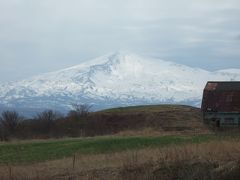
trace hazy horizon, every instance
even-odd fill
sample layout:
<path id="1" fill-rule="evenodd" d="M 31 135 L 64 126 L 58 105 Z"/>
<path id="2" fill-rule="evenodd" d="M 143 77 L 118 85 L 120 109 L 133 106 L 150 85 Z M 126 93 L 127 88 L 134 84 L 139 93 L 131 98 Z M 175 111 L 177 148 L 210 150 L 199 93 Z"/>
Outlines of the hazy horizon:
<path id="1" fill-rule="evenodd" d="M 10 81 L 20 80 L 28 77 L 73 66 L 85 61 L 104 55 L 110 52 L 121 51 L 126 51 L 148 56 L 153 56 L 167 61 L 171 61 L 193 67 L 197 67 L 211 71 L 232 68 L 240 68 L 240 26 L 239 22 L 240 16 L 240 1 L 236 0 L 199 0 L 195 1 L 185 0 L 181 1 L 175 0 L 166 1 L 160 0 L 124 0 L 120 1 L 100 0 L 90 0 L 86 1 L 82 0 L 45 0 L 39 1 L 21 0 L 23 1 L 15 0 L 8 1 L 0 0 L 0 83 Z"/>

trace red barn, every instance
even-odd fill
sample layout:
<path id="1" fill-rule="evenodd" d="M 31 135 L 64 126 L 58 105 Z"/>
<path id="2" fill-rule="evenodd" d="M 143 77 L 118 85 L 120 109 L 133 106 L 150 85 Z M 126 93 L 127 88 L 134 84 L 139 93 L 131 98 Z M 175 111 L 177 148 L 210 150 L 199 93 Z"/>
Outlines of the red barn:
<path id="1" fill-rule="evenodd" d="M 205 88 L 203 93 L 202 106 L 201 108 L 205 122 L 212 124 L 213 124 L 219 127 L 226 126 L 240 126 L 240 81 L 229 81 L 227 82 L 208 82 Z"/>

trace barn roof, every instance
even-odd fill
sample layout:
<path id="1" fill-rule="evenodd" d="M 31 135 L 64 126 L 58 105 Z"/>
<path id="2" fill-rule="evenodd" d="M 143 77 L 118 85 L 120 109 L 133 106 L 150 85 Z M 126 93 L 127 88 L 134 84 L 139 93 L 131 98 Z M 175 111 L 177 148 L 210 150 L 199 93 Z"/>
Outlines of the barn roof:
<path id="1" fill-rule="evenodd" d="M 240 91 L 240 81 L 209 81 L 206 86 L 205 89 L 205 90 L 214 91 Z"/>
<path id="2" fill-rule="evenodd" d="M 230 81 L 226 82 L 222 81 L 221 82 L 215 81 L 210 81 L 212 82 L 208 82 L 204 90 L 202 102 L 202 111 L 207 112 L 205 111 L 222 112 L 240 112 L 240 81 Z"/>

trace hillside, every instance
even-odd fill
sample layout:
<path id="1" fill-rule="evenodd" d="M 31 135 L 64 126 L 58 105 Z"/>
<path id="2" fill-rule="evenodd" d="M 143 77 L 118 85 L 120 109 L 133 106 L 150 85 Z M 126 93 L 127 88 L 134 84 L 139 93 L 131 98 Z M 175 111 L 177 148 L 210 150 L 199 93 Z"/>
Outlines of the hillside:
<path id="1" fill-rule="evenodd" d="M 97 124 L 96 128 L 92 127 L 93 132 L 100 132 L 104 134 L 108 133 L 118 133 L 124 131 L 130 131 L 134 135 L 135 133 L 143 131 L 147 129 L 151 131 L 150 134 L 154 132 L 165 133 L 199 133 L 208 132 L 208 128 L 203 124 L 200 109 L 195 107 L 180 105 L 151 105 L 147 106 L 137 106 L 125 107 L 110 109 L 105 110 L 90 114 L 89 121 L 93 124 Z"/>
<path id="2" fill-rule="evenodd" d="M 57 71 L 36 76 L 21 81 L 6 83 L 0 85 L 0 106 L 17 109 L 25 114 L 33 114 L 37 111 L 41 111 L 47 108 L 58 110 L 64 112 L 68 111 L 71 107 L 71 103 L 84 103 L 93 104 L 94 109 L 97 110 L 112 107 L 147 104 L 183 104 L 195 106 L 199 106 L 201 101 L 202 93 L 204 87 L 207 81 L 222 80 L 228 81 L 240 80 L 240 69 L 230 69 L 212 72 L 197 68 L 187 66 L 168 61 L 150 57 L 142 56 L 132 53 L 128 53 L 116 52 L 91 60 L 85 62 L 75 66 Z"/>

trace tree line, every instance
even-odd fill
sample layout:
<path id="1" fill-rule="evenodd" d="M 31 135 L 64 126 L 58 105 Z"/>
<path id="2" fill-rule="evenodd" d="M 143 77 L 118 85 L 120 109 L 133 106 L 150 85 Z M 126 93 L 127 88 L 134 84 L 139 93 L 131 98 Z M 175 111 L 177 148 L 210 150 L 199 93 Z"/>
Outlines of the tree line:
<path id="1" fill-rule="evenodd" d="M 37 114 L 34 118 L 30 119 L 25 118 L 15 111 L 4 111 L 0 116 L 0 141 L 7 141 L 15 138 L 19 139 L 40 138 L 62 137 L 66 136 L 73 137 L 80 136 L 84 136 L 86 131 L 87 121 L 90 110 L 92 106 L 87 104 L 73 104 L 73 110 L 69 111 L 69 113 L 65 116 L 58 112 L 53 110 L 46 110 L 42 112 Z"/>

